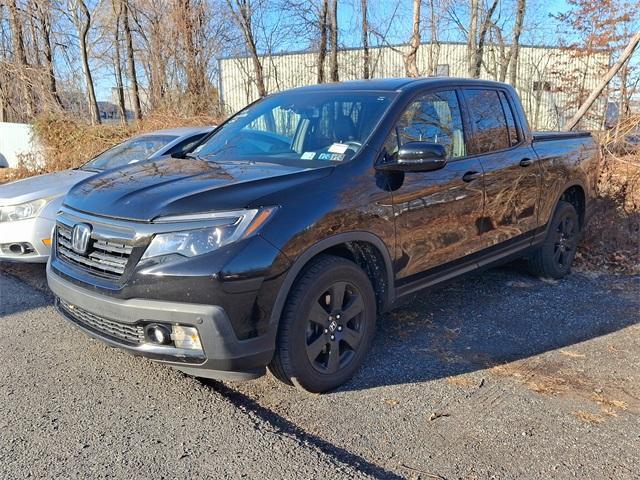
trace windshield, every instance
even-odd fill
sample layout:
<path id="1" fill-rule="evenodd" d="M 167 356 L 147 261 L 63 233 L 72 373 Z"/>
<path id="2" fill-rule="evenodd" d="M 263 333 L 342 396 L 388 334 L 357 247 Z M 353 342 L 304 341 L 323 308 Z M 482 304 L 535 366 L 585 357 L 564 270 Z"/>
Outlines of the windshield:
<path id="1" fill-rule="evenodd" d="M 81 167 L 85 170 L 104 170 L 119 167 L 144 160 L 178 137 L 167 135 L 146 135 L 131 139 L 115 146 L 108 150 L 100 154 Z"/>
<path id="2" fill-rule="evenodd" d="M 217 130 L 213 136 L 194 151 L 196 155 L 211 161 L 248 160 L 273 162 L 288 161 L 306 161 L 307 165 L 348 161 L 358 152 L 389 105 L 396 94 L 385 92 L 297 92 L 293 91 L 268 97 L 242 111 Z"/>

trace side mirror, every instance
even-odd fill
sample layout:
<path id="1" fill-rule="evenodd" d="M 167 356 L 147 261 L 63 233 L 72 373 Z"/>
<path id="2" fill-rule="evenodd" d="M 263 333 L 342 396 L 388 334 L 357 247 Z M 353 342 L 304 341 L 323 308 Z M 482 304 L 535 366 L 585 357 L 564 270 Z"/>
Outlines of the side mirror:
<path id="1" fill-rule="evenodd" d="M 437 170 L 444 167 L 447 162 L 445 147 L 439 144 L 424 142 L 408 142 L 399 149 L 396 160 L 378 165 L 377 164 L 376 169 L 386 171 L 395 171 L 420 172 Z"/>

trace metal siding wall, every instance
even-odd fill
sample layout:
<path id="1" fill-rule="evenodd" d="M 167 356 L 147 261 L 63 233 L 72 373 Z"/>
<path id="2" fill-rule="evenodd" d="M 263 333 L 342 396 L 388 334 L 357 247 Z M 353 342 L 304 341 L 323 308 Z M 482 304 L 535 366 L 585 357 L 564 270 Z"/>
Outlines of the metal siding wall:
<path id="1" fill-rule="evenodd" d="M 553 90 L 561 87 L 565 81 L 566 72 L 575 71 L 584 75 L 584 88 L 591 91 L 609 63 L 609 55 L 597 54 L 586 57 L 576 57 L 568 51 L 557 48 L 521 47 L 516 86 L 533 129 L 554 130 L 563 125 L 575 109 L 569 107 L 570 101 L 569 94 L 556 91 L 533 91 L 534 81 L 549 81 Z M 266 87 L 269 93 L 316 83 L 317 72 L 316 68 L 317 52 L 262 56 Z M 223 101 L 228 113 L 234 113 L 258 98 L 250 59 L 245 58 L 220 59 L 220 70 Z M 419 71 L 424 72 L 428 70 L 430 48 L 438 50 L 434 64 L 449 64 L 449 75 L 453 77 L 467 77 L 466 44 L 447 43 L 439 46 L 421 45 L 418 52 L 417 61 Z M 394 47 L 376 47 L 370 49 L 371 65 L 371 76 L 375 78 L 405 77 L 403 54 L 407 50 L 407 46 Z M 340 80 L 362 79 L 363 53 L 361 49 L 340 50 L 338 56 Z M 497 80 L 498 76 L 500 53 L 497 46 L 486 46 L 484 59 L 487 67 L 483 66 L 481 78 Z M 583 128 L 597 129 L 601 126 L 596 118 L 584 122 Z M 594 111 L 603 112 L 607 101 L 600 99 Z M 325 73 L 328 74 L 329 62 L 329 57 L 325 62 Z"/>

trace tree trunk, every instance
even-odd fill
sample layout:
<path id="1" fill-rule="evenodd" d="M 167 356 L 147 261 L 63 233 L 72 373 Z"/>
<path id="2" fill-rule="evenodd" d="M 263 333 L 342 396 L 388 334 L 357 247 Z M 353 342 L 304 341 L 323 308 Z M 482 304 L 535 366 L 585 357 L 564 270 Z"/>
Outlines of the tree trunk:
<path id="1" fill-rule="evenodd" d="M 420 30 L 421 0 L 413 0 L 413 9 L 412 32 L 411 38 L 409 44 L 409 49 L 404 58 L 406 75 L 410 77 L 418 77 L 419 73 L 417 67 L 417 52 L 421 41 Z"/>
<path id="2" fill-rule="evenodd" d="M 482 23 L 476 48 L 472 54 L 473 62 L 471 66 L 472 70 L 470 75 L 474 78 L 479 78 L 480 76 L 483 58 L 484 46 L 486 40 L 486 36 L 490 26 L 492 17 L 498 4 L 498 0 L 494 0 L 484 18 Z M 475 2 L 478 0 L 473 0 L 471 1 Z"/>
<path id="3" fill-rule="evenodd" d="M 435 10 L 434 0 L 429 0 L 430 18 L 430 41 L 428 63 L 429 61 L 428 69 L 428 73 L 431 77 L 436 75 L 440 52 L 440 47 L 438 35 L 438 25 Z"/>
<path id="4" fill-rule="evenodd" d="M 519 42 L 523 27 L 526 8 L 526 0 L 518 0 L 517 2 L 516 17 L 512 42 L 509 55 L 509 64 L 510 68 L 509 81 L 510 84 L 515 87 L 517 82 L 517 73 L 519 60 L 520 46 Z"/>
<path id="5" fill-rule="evenodd" d="M 339 81 L 338 51 L 338 28 L 337 5 L 337 0 L 332 0 L 330 12 L 330 20 L 331 36 L 330 40 L 331 48 L 331 81 L 335 82 Z"/>
<path id="6" fill-rule="evenodd" d="M 63 110 L 64 108 L 57 90 L 57 85 L 54 68 L 53 57 L 53 52 L 51 42 L 51 26 L 49 12 L 50 4 L 45 4 L 37 3 L 38 15 L 44 52 L 44 58 L 47 75 L 46 83 L 48 92 L 56 108 Z"/>
<path id="7" fill-rule="evenodd" d="M 607 73 L 594 89 L 578 110 L 574 116 L 567 122 L 563 128 L 564 131 L 569 131 L 576 127 L 576 126 L 587 112 L 607 85 L 620 69 L 629 59 L 640 42 L 640 30 L 633 35 L 625 49 L 616 63 L 611 67 Z"/>
<path id="8" fill-rule="evenodd" d="M 368 29 L 367 8 L 368 10 L 367 0 L 361 0 L 362 18 L 362 33 L 363 55 L 363 79 L 370 79 L 370 54 L 369 50 Z"/>
<path id="9" fill-rule="evenodd" d="M 323 0 L 322 5 L 322 9 L 319 18 L 318 26 L 320 31 L 320 41 L 317 62 L 317 83 L 324 83 L 325 79 L 324 65 L 327 51 L 327 40 L 328 18 L 328 0 Z"/>
<path id="10" fill-rule="evenodd" d="M 142 118 L 142 114 L 136 68 L 134 55 L 132 35 L 129 23 L 129 5 L 128 0 L 121 0 L 121 5 L 123 25 L 123 29 L 125 36 L 127 55 L 127 61 L 128 75 L 131 86 L 129 94 L 130 100 L 133 105 L 135 119 L 139 120 Z"/>
<path id="11" fill-rule="evenodd" d="M 123 125 L 127 123 L 126 111 L 122 75 L 122 70 L 120 48 L 120 22 L 122 14 L 122 4 L 119 2 L 114 2 L 112 6 L 113 6 L 115 16 L 114 31 L 114 59 L 115 75 L 120 121 Z"/>
<path id="12" fill-rule="evenodd" d="M 470 5 L 470 15 L 467 42 L 467 58 L 468 76 L 473 77 L 475 76 L 475 70 L 477 50 L 477 34 L 479 10 L 479 0 L 471 0 Z"/>
<path id="13" fill-rule="evenodd" d="M 263 97 L 267 95 L 267 91 L 265 86 L 263 68 L 262 64 L 257 52 L 256 44 L 252 28 L 251 9 L 250 0 L 235 0 L 237 7 L 237 12 L 232 5 L 231 0 L 227 0 L 228 5 L 234 18 L 241 28 L 244 36 L 247 48 L 249 51 L 254 69 L 255 81 L 259 96 Z"/>
<path id="14" fill-rule="evenodd" d="M 35 113 L 32 95 L 32 90 L 28 71 L 28 64 L 24 44 L 22 25 L 17 5 L 15 0 L 9 0 L 7 4 L 9 12 L 9 18 L 13 50 L 13 60 L 19 67 L 21 78 L 17 79 L 20 84 L 22 84 L 23 96 L 25 104 L 27 120 L 31 120 Z"/>
<path id="15" fill-rule="evenodd" d="M 101 124 L 101 118 L 95 94 L 95 90 L 91 71 L 88 58 L 88 44 L 87 46 L 88 35 L 91 23 L 91 15 L 86 5 L 83 0 L 74 0 L 73 11 L 74 18 L 78 32 L 80 47 L 81 59 L 83 71 L 85 77 L 90 115 L 91 125 Z M 77 8 L 81 9 L 82 19 L 78 14 Z"/>

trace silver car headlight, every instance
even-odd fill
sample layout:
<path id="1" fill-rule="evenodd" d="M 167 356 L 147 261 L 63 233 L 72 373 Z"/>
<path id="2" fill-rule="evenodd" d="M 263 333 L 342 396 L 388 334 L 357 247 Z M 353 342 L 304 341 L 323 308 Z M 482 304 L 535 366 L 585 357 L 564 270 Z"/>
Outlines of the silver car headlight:
<path id="1" fill-rule="evenodd" d="M 207 253 L 253 234 L 272 216 L 276 208 L 256 209 L 225 212 L 219 212 L 171 217 L 163 217 L 156 219 L 154 223 L 194 222 L 192 221 L 207 222 L 208 226 L 192 229 L 188 229 L 167 233 L 156 234 L 143 255 L 142 259 L 174 254 L 191 257 Z"/>
<path id="2" fill-rule="evenodd" d="M 50 198 L 44 198 L 16 205 L 6 206 L 0 207 L 0 222 L 8 222 L 28 219 L 36 217 L 47 203 L 49 202 Z"/>

